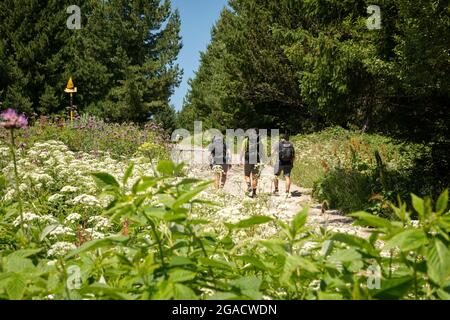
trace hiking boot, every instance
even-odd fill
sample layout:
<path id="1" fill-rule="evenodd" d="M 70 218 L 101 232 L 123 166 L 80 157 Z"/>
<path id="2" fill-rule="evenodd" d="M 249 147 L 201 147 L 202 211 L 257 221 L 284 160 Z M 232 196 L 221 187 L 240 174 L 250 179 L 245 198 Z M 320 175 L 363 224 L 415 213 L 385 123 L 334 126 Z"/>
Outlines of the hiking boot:
<path id="1" fill-rule="evenodd" d="M 286 192 L 285 194 L 285 198 L 291 198 L 291 193 L 290 192 Z"/>
<path id="2" fill-rule="evenodd" d="M 275 196 L 279 196 L 279 190 L 277 189 L 275 190 L 274 190 L 272 194 Z"/>

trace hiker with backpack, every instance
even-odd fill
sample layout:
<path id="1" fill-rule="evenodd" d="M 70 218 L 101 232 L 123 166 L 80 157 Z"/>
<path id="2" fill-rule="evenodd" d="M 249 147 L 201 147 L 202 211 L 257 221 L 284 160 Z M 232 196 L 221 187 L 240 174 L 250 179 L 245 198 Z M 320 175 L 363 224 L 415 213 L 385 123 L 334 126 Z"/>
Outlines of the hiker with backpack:
<path id="1" fill-rule="evenodd" d="M 240 156 L 240 163 L 244 165 L 244 172 L 245 180 L 247 187 L 247 195 L 252 198 L 256 198 L 256 193 L 258 180 L 260 175 L 260 171 L 262 163 L 262 159 L 264 158 L 264 148 L 259 135 L 257 129 L 253 128 L 253 129 L 248 130 L 248 135 L 244 138 L 241 149 Z"/>
<path id="2" fill-rule="evenodd" d="M 228 148 L 222 136 L 214 136 L 211 143 L 208 147 L 209 154 L 210 168 L 214 171 L 215 175 L 215 185 L 217 189 L 223 188 L 226 182 L 228 172 L 231 166 L 230 163 L 230 153 Z"/>
<path id="3" fill-rule="evenodd" d="M 275 157 L 274 172 L 275 176 L 274 181 L 275 190 L 273 192 L 274 196 L 279 194 L 279 184 L 278 177 L 283 173 L 285 180 L 285 196 L 288 197 L 290 196 L 290 192 L 291 180 L 290 175 L 293 168 L 295 157 L 295 150 L 293 144 L 289 142 L 289 138 L 287 135 L 283 135 L 280 141 L 273 146 L 272 151 Z"/>

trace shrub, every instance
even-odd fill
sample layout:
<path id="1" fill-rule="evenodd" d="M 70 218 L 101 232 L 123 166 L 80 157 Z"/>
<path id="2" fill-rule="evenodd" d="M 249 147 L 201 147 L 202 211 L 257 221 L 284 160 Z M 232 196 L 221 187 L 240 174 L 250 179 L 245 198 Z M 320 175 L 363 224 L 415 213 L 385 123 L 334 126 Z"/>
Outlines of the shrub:
<path id="1" fill-rule="evenodd" d="M 327 201 L 330 208 L 337 208 L 345 212 L 352 212 L 366 207 L 373 192 L 371 188 L 373 185 L 371 177 L 356 170 L 350 169 L 334 168 L 320 181 L 315 183 L 313 195 L 320 201 Z"/>
<path id="2" fill-rule="evenodd" d="M 382 136 L 349 131 L 339 128 L 331 128 L 321 132 L 292 138 L 297 150 L 297 156 L 295 165 L 292 175 L 294 182 L 306 187 L 314 187 L 314 194 L 321 200 L 327 200 L 331 206 L 345 212 L 351 212 L 352 210 L 373 208 L 372 211 L 381 211 L 379 199 L 384 204 L 384 199 L 392 200 L 398 195 L 404 199 L 412 192 L 422 195 L 431 194 L 433 189 L 432 185 L 433 181 L 431 173 L 427 168 L 429 166 L 428 155 L 430 148 L 419 144 L 406 143 Z"/>

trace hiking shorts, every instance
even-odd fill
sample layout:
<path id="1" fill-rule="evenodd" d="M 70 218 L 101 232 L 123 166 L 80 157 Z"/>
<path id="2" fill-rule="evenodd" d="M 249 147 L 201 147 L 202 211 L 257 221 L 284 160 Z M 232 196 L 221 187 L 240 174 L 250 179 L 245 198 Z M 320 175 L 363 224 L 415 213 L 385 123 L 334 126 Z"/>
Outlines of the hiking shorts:
<path id="1" fill-rule="evenodd" d="M 210 167 L 212 169 L 216 166 L 220 166 L 225 174 L 226 173 L 229 171 L 230 167 L 230 165 L 228 164 L 211 164 Z"/>
<path id="2" fill-rule="evenodd" d="M 244 175 L 248 177 L 248 176 L 252 175 L 251 174 L 255 176 L 259 175 L 259 166 L 258 166 L 255 164 L 246 164 L 248 163 L 244 164 Z"/>
<path id="3" fill-rule="evenodd" d="M 291 172 L 293 168 L 293 165 L 291 164 L 283 164 L 277 163 L 274 168 L 274 172 L 275 176 L 280 176 L 283 171 L 284 176 L 286 177 L 290 177 Z"/>

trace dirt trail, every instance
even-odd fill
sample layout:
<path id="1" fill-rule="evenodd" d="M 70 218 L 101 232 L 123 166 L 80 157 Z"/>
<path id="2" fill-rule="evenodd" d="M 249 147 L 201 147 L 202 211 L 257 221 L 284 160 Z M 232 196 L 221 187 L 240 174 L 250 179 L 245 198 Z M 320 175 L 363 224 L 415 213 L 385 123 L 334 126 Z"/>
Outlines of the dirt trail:
<path id="1" fill-rule="evenodd" d="M 284 180 L 279 180 L 279 196 L 272 196 L 274 171 L 273 167 L 269 165 L 265 165 L 261 173 L 258 185 L 258 194 L 262 195 L 266 195 L 270 198 L 268 215 L 274 216 L 287 222 L 296 214 L 306 206 L 309 206 L 309 213 L 308 224 L 314 227 L 324 226 L 331 231 L 353 234 L 366 237 L 368 234 L 367 229 L 352 225 L 353 219 L 346 216 L 335 210 L 322 210 L 322 205 L 318 203 L 311 196 L 312 190 L 295 185 L 291 185 L 291 191 L 292 195 L 289 199 L 284 196 L 285 192 L 285 187 Z M 208 150 L 201 148 L 192 149 L 187 147 L 183 147 L 177 151 L 179 161 L 189 159 L 189 151 L 193 151 L 199 164 L 189 164 L 190 175 L 200 179 L 212 179 L 214 175 L 207 164 L 208 154 Z M 224 188 L 225 192 L 238 198 L 244 199 L 246 187 L 242 166 L 233 165 L 227 176 L 227 181 Z M 238 163 L 238 155 L 232 155 L 232 163 Z"/>

